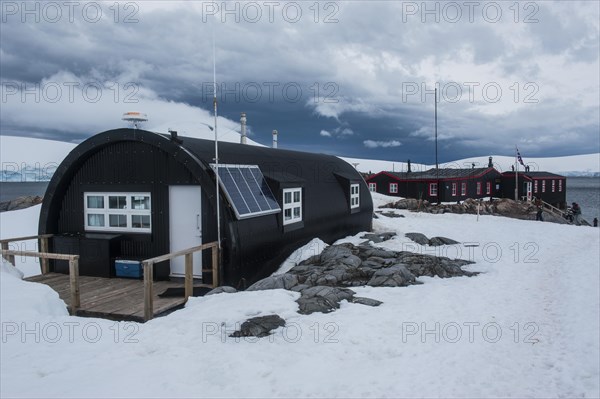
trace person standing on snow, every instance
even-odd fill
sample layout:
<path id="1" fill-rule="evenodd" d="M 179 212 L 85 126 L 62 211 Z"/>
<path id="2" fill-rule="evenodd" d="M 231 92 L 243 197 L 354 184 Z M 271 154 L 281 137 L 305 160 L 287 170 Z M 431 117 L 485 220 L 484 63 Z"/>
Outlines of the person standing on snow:
<path id="1" fill-rule="evenodd" d="M 581 222 L 580 223 L 581 212 L 581 208 L 577 203 L 573 202 L 572 204 L 573 222 L 578 226 L 579 226 Z"/>
<path id="2" fill-rule="evenodd" d="M 543 221 L 543 204 L 540 198 L 536 198 L 534 202 L 535 206 L 537 207 L 536 220 L 539 221 Z"/>

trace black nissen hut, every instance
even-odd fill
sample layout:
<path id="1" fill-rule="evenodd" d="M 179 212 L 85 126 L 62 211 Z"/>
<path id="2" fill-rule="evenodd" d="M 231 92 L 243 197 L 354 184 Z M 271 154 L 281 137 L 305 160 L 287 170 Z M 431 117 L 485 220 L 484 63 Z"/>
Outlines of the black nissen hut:
<path id="1" fill-rule="evenodd" d="M 167 135 L 132 129 L 117 129 L 95 135 L 77 146 L 61 163 L 48 186 L 42 207 L 39 225 L 39 234 L 55 234 L 52 250 L 59 253 L 78 253 L 80 257 L 80 274 L 85 275 L 115 277 L 114 259 L 140 260 L 214 241 L 217 237 L 216 210 L 215 146 L 214 141 Z M 329 243 L 337 239 L 371 229 L 373 206 L 368 189 L 361 175 L 350 165 L 338 157 L 239 144 L 219 142 L 219 167 L 222 244 L 222 283 L 242 288 L 271 273 L 298 247 L 317 237 Z M 155 265 L 155 279 L 184 275 L 184 262 L 181 258 Z M 210 265 L 208 252 L 204 260 L 199 254 L 194 261 L 194 276 L 201 277 L 203 263 Z M 66 272 L 58 260 L 53 266 L 55 272 Z"/>

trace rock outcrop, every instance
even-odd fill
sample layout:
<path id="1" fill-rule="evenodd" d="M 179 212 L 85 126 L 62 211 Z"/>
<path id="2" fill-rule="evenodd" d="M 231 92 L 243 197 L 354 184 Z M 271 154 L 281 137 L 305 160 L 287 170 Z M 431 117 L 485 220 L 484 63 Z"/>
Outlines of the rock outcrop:
<path id="1" fill-rule="evenodd" d="M 10 211 L 24 209 L 36 205 L 40 204 L 42 202 L 43 198 L 39 196 L 26 196 L 22 197 L 19 197 L 15 199 L 9 201 L 1 202 L 0 205 L 0 212 Z"/>
<path id="2" fill-rule="evenodd" d="M 437 276 L 443 278 L 463 276 L 473 276 L 478 274 L 462 270 L 462 266 L 472 263 L 468 261 L 402 251 L 397 252 L 362 244 L 357 246 L 350 244 L 328 246 L 322 253 L 301 262 L 282 275 L 268 277 L 253 284 L 248 290 L 285 289 L 298 292 L 302 295 L 297 301 L 300 314 L 310 314 L 316 312 L 328 313 L 339 308 L 342 300 L 377 307 L 381 302 L 368 298 L 356 297 L 351 287 L 367 286 L 378 287 L 403 287 L 422 283 L 416 279 L 421 276 Z M 377 239 L 393 237 L 392 233 L 384 233 L 375 236 L 365 235 L 361 238 Z"/>
<path id="3" fill-rule="evenodd" d="M 425 200 L 421 201 L 414 199 L 402 199 L 382 206 L 379 208 L 390 208 L 424 212 L 436 214 L 450 213 L 465 214 L 474 214 L 489 215 L 503 216 L 508 217 L 527 220 L 536 220 L 537 207 L 532 203 L 520 201 L 516 201 L 506 198 L 497 199 L 481 201 L 474 199 L 467 199 L 459 204 L 433 204 Z M 556 223 L 565 224 L 569 223 L 564 218 L 558 217 L 548 212 L 544 212 L 544 220 Z M 387 214 L 379 212 L 382 216 L 387 216 Z"/>

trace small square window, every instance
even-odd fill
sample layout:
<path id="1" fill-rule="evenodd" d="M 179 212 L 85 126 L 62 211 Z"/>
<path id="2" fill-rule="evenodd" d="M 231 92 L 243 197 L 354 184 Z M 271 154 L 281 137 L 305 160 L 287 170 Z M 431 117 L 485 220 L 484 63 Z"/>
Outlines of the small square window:
<path id="1" fill-rule="evenodd" d="M 150 215 L 132 215 L 132 228 L 150 228 Z"/>
<path id="2" fill-rule="evenodd" d="M 301 222 L 302 220 L 302 188 L 293 188 L 289 189 L 284 189 L 283 192 L 283 223 L 284 225 Z"/>
<path id="3" fill-rule="evenodd" d="M 131 199 L 131 208 L 137 210 L 146 210 L 150 209 L 150 198 L 147 196 L 132 196 Z"/>
<path id="4" fill-rule="evenodd" d="M 350 208 L 356 208 L 360 206 L 360 197 L 359 184 L 351 184 L 350 189 Z"/>
<path id="5" fill-rule="evenodd" d="M 104 227 L 105 225 L 105 218 L 103 214 L 88 214 L 88 221 L 88 226 L 95 227 Z"/>
<path id="6" fill-rule="evenodd" d="M 87 199 L 87 208 L 90 209 L 103 209 L 104 207 L 104 197 L 102 196 L 88 196 Z"/>
<path id="7" fill-rule="evenodd" d="M 126 196 L 109 196 L 109 208 L 112 209 L 126 209 Z"/>
<path id="8" fill-rule="evenodd" d="M 125 215 L 117 214 L 119 215 L 111 214 L 109 216 L 109 226 L 112 227 L 126 228 L 127 226 L 127 216 Z"/>

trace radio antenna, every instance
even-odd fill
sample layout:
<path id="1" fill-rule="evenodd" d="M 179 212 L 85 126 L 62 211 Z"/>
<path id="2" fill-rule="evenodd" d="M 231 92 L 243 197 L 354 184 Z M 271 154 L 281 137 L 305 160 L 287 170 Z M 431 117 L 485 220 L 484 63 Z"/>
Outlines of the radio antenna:
<path id="1" fill-rule="evenodd" d="M 217 232 L 217 244 L 219 271 L 221 268 L 221 237 L 220 214 L 220 200 L 219 177 L 219 161 L 218 144 L 217 121 L 217 95 L 216 72 L 216 56 L 214 26 L 212 33 L 213 49 L 213 98 L 214 120 L 215 150 L 215 172 L 216 204 Z"/>

